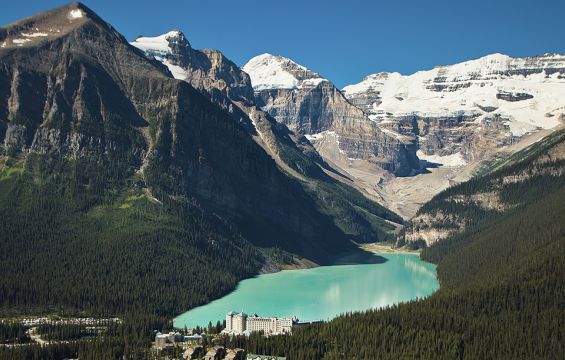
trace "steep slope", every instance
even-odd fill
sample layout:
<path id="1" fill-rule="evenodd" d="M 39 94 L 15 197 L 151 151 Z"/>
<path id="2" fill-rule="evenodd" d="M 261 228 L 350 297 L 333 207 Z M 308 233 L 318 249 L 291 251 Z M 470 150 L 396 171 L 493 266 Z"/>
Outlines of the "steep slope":
<path id="1" fill-rule="evenodd" d="M 534 202 L 546 192 L 552 191 L 551 187 L 560 187 L 564 185 L 562 181 L 557 181 L 564 176 L 565 152 L 565 129 L 554 133 L 525 149 L 514 154 L 502 163 L 493 165 L 493 169 L 482 176 L 448 189 L 438 194 L 420 209 L 415 217 L 411 220 L 400 238 L 400 243 L 413 243 L 418 246 L 429 246 L 444 239 L 456 238 L 468 228 L 472 229 L 509 211 L 520 211 Z M 447 246 L 440 243 L 437 247 Z"/>
<path id="2" fill-rule="evenodd" d="M 148 61 L 142 53 L 129 46 L 122 36 L 82 4 L 72 4 L 24 20 L 0 29 L 0 38 L 5 46 L 0 49 L 0 127 L 2 131 L 0 201 L 2 239 L 0 243 L 2 312 L 86 311 L 90 313 L 120 314 L 145 311 L 160 315 L 170 315 L 207 301 L 230 290 L 241 277 L 252 275 L 261 265 L 262 259 L 247 241 L 229 229 L 227 224 L 206 214 L 188 201 L 175 201 L 163 193 L 167 184 L 157 178 L 154 168 L 160 157 L 172 157 L 170 124 L 177 120 L 187 122 L 178 115 L 178 108 L 190 100 L 196 111 L 209 109 L 209 119 L 221 124 L 221 115 L 196 92 L 183 84 L 171 79 L 159 63 Z M 44 34 L 22 43 L 16 40 L 28 33 Z M 174 150 L 181 150 L 182 136 L 174 132 L 176 139 Z M 199 274 L 193 271 L 204 263 L 211 265 Z M 165 168 L 160 176 L 170 176 L 171 170 Z M 178 287 L 185 287 L 186 292 L 179 296 Z M 226 257 L 214 253 L 221 247 Z M 242 264 L 237 258 L 248 259 Z"/>
<path id="3" fill-rule="evenodd" d="M 264 54 L 251 59 L 243 68 L 251 77 L 258 104 L 278 121 L 287 125 L 290 129 L 306 135 L 323 157 L 346 171 L 348 167 L 367 166 L 376 166 L 399 175 L 407 175 L 419 167 L 412 138 L 405 136 L 390 136 L 384 133 L 357 108 L 351 105 L 341 93 L 331 82 L 306 68 L 286 58 L 269 54 Z"/>
<path id="4" fill-rule="evenodd" d="M 279 248 L 321 263 L 328 263 L 337 254 L 357 249 L 297 181 L 279 169 L 274 161 L 249 135 L 248 129 L 186 82 L 175 80 L 167 68 L 131 45 L 109 25 L 82 4 L 72 4 L 0 28 L 0 124 L 2 168 L 0 206 L 2 223 L 1 280 L 2 309 L 44 311 L 48 308 L 110 313 L 145 312 L 170 315 L 210 300 L 233 288 L 238 280 L 256 273 L 265 260 L 256 247 Z"/>
<path id="5" fill-rule="evenodd" d="M 365 198 L 357 191 L 349 187 L 346 179 L 325 163 L 308 141 L 302 136 L 291 131 L 283 124 L 278 123 L 274 118 L 257 106 L 249 76 L 218 51 L 209 49 L 199 50 L 193 49 L 184 35 L 176 30 L 163 35 L 154 37 L 140 37 L 131 43 L 142 50 L 150 57 L 154 57 L 165 64 L 177 78 L 188 82 L 230 114 L 235 121 L 243 125 L 258 144 L 264 148 L 284 171 L 298 179 L 305 190 L 316 203 L 321 211 L 331 216 L 338 227 L 352 238 L 360 242 L 383 240 L 402 222 L 398 216 Z"/>

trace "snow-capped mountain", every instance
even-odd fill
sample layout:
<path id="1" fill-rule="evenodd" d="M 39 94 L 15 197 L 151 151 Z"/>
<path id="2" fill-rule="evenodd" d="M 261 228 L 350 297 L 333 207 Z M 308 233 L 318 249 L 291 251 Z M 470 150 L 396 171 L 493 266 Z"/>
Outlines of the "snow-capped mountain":
<path id="1" fill-rule="evenodd" d="M 330 81 L 285 57 L 263 54 L 250 60 L 244 67 L 251 77 L 258 104 L 280 122 L 307 136 L 322 156 L 348 174 L 357 185 L 381 199 L 384 204 L 408 218 L 414 215 L 419 206 L 447 187 L 470 178 L 482 165 L 484 160 L 489 161 L 503 153 L 513 153 L 546 134 L 552 129 L 563 124 L 565 111 L 565 55 L 548 55 L 519 59 L 496 54 L 450 66 L 443 66 L 409 75 L 394 73 L 379 73 L 368 76 L 361 83 L 345 87 L 341 93 Z M 431 170 L 415 177 L 395 178 L 379 171 L 378 166 L 399 175 L 418 174 L 418 159 L 422 166 Z M 392 167 L 386 158 L 393 154 L 404 154 L 395 158 L 396 168 Z"/>
<path id="2" fill-rule="evenodd" d="M 176 79 L 187 81 L 197 89 L 211 93 L 215 89 L 225 93 L 232 99 L 246 101 L 253 98 L 253 93 L 249 76 L 240 70 L 238 66 L 225 57 L 220 51 L 209 49 L 197 50 L 192 48 L 188 40 L 182 32 L 175 30 L 153 37 L 141 36 L 130 43 L 146 53 L 149 57 L 153 57 L 165 65 Z"/>
<path id="3" fill-rule="evenodd" d="M 363 217 L 365 211 L 350 201 L 343 198 L 343 186 L 328 173 L 336 175 L 336 171 L 322 159 L 309 141 L 302 135 L 289 130 L 285 125 L 278 122 L 257 104 L 249 75 L 242 70 L 219 51 L 208 49 L 201 50 L 193 49 L 182 33 L 175 31 L 155 37 L 141 37 L 130 43 L 144 51 L 148 58 L 155 58 L 168 67 L 172 75 L 181 80 L 189 83 L 203 95 L 222 109 L 247 130 L 247 134 L 257 143 L 286 174 L 297 178 L 314 197 L 316 202 L 323 201 L 322 207 L 329 204 L 326 199 L 332 199 L 331 206 L 334 211 L 338 207 L 345 213 Z M 354 230 L 368 240 L 381 236 L 373 231 L 373 223 L 365 223 Z M 277 221 L 303 226 L 299 215 L 296 221 L 283 214 L 263 212 L 269 218 L 277 217 Z M 397 215 L 387 212 L 379 216 L 390 221 L 398 221 Z M 302 79 L 312 76 L 303 70 L 296 68 L 296 75 Z M 321 183 L 326 184 L 321 193 L 317 185 Z M 204 121 L 207 121 L 207 114 L 202 114 Z M 273 188 L 274 193 L 281 190 Z M 209 141 L 203 137 L 202 141 Z M 345 181 L 343 177 L 339 179 Z"/>
<path id="4" fill-rule="evenodd" d="M 268 54 L 253 57 L 242 69 L 250 75 L 258 105 L 281 123 L 306 136 L 325 159 L 343 168 L 351 166 L 354 161 L 370 162 L 399 175 L 408 175 L 419 166 L 413 141 L 407 137 L 396 134 L 390 135 L 380 130 L 377 124 L 373 122 L 358 108 L 352 105 L 329 80 L 285 57 Z"/>
<path id="5" fill-rule="evenodd" d="M 253 58 L 244 65 L 243 70 L 250 75 L 255 90 L 258 91 L 272 89 L 299 89 L 303 87 L 312 87 L 316 86 L 322 82 L 328 81 L 305 67 L 296 63 L 290 59 L 266 53 Z"/>
<path id="6" fill-rule="evenodd" d="M 422 71 L 406 76 L 396 73 L 379 73 L 367 76 L 361 83 L 344 87 L 343 93 L 354 104 L 365 111 L 383 130 L 418 137 L 421 157 L 427 160 L 462 165 L 467 161 L 486 159 L 496 148 L 516 142 L 520 137 L 540 129 L 550 129 L 562 124 L 565 108 L 565 56 L 549 54 L 537 57 L 515 58 L 500 54 L 493 54 L 479 59 L 448 66 L 440 66 L 428 71 Z"/>

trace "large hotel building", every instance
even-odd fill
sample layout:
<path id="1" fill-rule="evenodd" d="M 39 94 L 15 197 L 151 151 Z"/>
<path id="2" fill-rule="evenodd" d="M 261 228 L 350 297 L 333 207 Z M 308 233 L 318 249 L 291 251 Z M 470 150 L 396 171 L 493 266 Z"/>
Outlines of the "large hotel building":
<path id="1" fill-rule="evenodd" d="M 244 313 L 229 312 L 226 316 L 226 327 L 223 332 L 234 335 L 248 334 L 248 333 L 261 331 L 266 335 L 274 335 L 286 333 L 291 333 L 294 320 L 291 318 L 262 317 L 256 316 L 249 316 Z"/>

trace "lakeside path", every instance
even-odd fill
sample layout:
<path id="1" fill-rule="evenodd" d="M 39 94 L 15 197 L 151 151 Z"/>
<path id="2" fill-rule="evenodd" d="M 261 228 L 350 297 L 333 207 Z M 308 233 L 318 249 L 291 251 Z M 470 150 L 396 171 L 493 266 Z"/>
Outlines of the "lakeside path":
<path id="1" fill-rule="evenodd" d="M 360 248 L 366 251 L 377 253 L 392 254 L 405 254 L 420 255 L 421 250 L 413 250 L 405 248 L 406 247 L 400 248 L 393 248 L 391 244 L 375 243 L 368 244 L 359 244 Z"/>

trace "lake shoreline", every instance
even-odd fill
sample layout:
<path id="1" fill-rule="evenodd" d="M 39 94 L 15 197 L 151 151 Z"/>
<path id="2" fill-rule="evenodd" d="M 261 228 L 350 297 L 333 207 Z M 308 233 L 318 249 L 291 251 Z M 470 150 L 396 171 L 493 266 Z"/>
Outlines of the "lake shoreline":
<path id="1" fill-rule="evenodd" d="M 342 252 L 330 257 L 326 263 L 317 263 L 309 259 L 295 256 L 293 256 L 292 263 L 287 263 L 287 264 L 275 262 L 270 257 L 265 257 L 265 261 L 259 272 L 259 273 L 254 276 L 275 273 L 285 270 L 303 270 L 326 266 L 355 265 L 385 263 L 387 259 L 378 255 L 379 251 L 374 251 L 369 249 L 364 248 L 358 244 L 354 244 L 358 246 L 346 251 Z M 388 253 L 385 251 L 380 251 L 382 253 Z"/>
<path id="2" fill-rule="evenodd" d="M 328 320 L 345 313 L 369 310 L 428 296 L 440 287 L 435 272 L 435 265 L 421 261 L 413 251 L 408 254 L 398 253 L 403 250 L 392 249 L 388 246 L 375 248 L 383 251 L 376 253 L 371 252 L 376 259 L 382 258 L 387 261 L 370 264 L 357 264 L 326 266 L 320 266 L 308 269 L 284 270 L 274 273 L 259 275 L 252 278 L 240 281 L 234 291 L 205 305 L 194 308 L 174 318 L 173 323 L 176 328 L 201 326 L 223 320 L 227 312 L 234 310 L 269 317 L 291 317 L 296 316 L 303 321 L 311 321 Z"/>
<path id="3" fill-rule="evenodd" d="M 392 244 L 378 243 L 369 243 L 367 244 L 359 244 L 359 247 L 364 250 L 367 251 L 378 254 L 397 254 L 416 255 L 420 256 L 421 250 L 415 250 L 409 249 L 405 247 L 398 248 L 394 248 Z"/>

